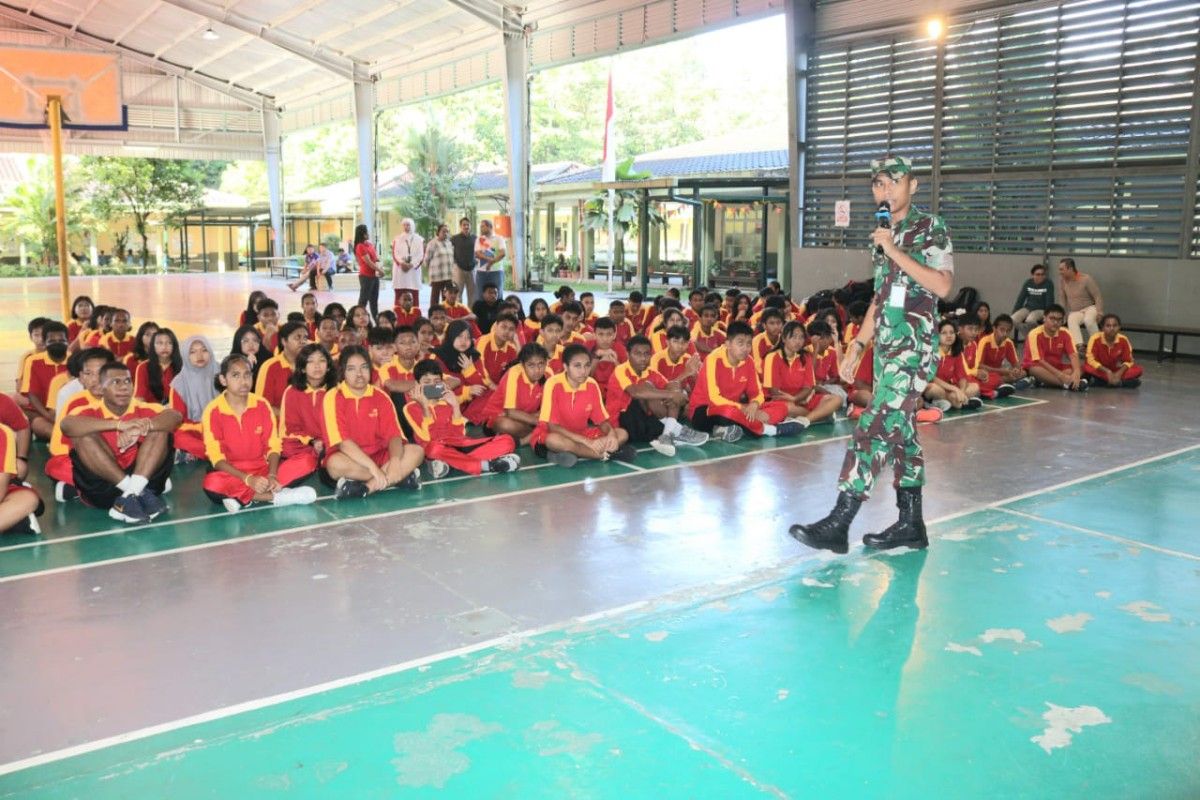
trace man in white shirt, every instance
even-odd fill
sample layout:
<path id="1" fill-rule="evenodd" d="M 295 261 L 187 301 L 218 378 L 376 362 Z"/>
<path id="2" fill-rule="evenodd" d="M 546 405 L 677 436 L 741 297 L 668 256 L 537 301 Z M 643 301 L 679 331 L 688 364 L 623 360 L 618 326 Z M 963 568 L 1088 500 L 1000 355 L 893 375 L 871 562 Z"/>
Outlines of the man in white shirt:
<path id="1" fill-rule="evenodd" d="M 394 305 L 399 306 L 401 294 L 410 294 L 414 306 L 419 303 L 419 291 L 421 284 L 421 274 L 420 269 L 424 256 L 424 240 L 415 230 L 415 222 L 410 218 L 404 218 L 401 223 L 401 232 L 393 239 L 392 246 L 393 264 L 392 281 L 394 292 Z"/>
<path id="2" fill-rule="evenodd" d="M 494 233 L 492 223 L 484 219 L 480 224 L 480 233 L 476 243 L 476 262 L 475 277 L 477 296 L 482 297 L 485 286 L 491 285 L 496 286 L 499 295 L 503 296 L 504 261 L 506 254 L 504 239 Z"/>
<path id="3" fill-rule="evenodd" d="M 332 277 L 336 269 L 333 255 L 330 251 L 325 243 L 321 242 L 318 246 L 318 256 L 316 262 L 316 267 L 315 277 L 324 277 L 328 289 L 332 290 Z"/>

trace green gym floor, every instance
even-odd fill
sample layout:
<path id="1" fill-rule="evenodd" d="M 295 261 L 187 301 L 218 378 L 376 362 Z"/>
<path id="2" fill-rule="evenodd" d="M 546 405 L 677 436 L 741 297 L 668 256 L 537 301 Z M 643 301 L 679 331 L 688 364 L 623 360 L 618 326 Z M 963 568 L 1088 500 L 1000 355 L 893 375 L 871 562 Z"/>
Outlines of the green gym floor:
<path id="1" fill-rule="evenodd" d="M 924 496 L 933 544 L 925 552 L 828 556 L 803 549 L 785 534 L 789 523 L 821 516 L 830 504 L 848 430 L 845 423 L 814 427 L 796 440 L 716 443 L 667 459 L 647 451 L 633 464 L 590 464 L 566 471 L 532 459 L 515 475 L 433 481 L 418 493 L 389 491 L 360 502 L 322 500 L 310 507 L 225 514 L 196 490 L 202 471 L 193 464 L 176 470 L 168 518 L 129 528 L 76 504 L 48 508 L 43 537 L 0 541 L 0 798 L 468 798 L 1013 797 L 1190 798 L 1200 795 L 1200 426 L 1194 405 L 1200 367 L 1147 364 L 1143 389 L 1074 395 L 1041 390 L 921 429 L 931 479 Z M 885 479 L 856 521 L 852 541 L 894 519 L 893 494 Z"/>

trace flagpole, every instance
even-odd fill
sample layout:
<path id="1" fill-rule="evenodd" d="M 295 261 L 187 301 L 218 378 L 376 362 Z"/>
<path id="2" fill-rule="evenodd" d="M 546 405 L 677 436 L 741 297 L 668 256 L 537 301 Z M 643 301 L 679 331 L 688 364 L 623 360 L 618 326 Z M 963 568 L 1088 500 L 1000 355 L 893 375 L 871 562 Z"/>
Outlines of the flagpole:
<path id="1" fill-rule="evenodd" d="M 609 183 L 615 181 L 615 141 L 613 134 L 615 107 L 613 89 L 613 70 L 614 58 L 610 56 L 607 94 L 602 175 L 602 181 Z M 608 219 L 608 256 L 607 289 L 610 294 L 613 289 L 613 272 L 615 256 L 615 223 L 614 219 L 616 198 L 615 189 L 609 187 L 607 207 Z"/>

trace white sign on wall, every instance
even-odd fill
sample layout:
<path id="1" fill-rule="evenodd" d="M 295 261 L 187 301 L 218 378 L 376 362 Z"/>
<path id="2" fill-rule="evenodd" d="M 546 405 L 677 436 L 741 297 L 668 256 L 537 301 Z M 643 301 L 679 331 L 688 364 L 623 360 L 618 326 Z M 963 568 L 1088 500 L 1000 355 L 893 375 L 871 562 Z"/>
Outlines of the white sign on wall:
<path id="1" fill-rule="evenodd" d="M 840 227 L 845 228 L 850 226 L 850 200 L 840 200 L 835 202 L 834 214 L 835 218 L 834 223 L 835 227 Z"/>

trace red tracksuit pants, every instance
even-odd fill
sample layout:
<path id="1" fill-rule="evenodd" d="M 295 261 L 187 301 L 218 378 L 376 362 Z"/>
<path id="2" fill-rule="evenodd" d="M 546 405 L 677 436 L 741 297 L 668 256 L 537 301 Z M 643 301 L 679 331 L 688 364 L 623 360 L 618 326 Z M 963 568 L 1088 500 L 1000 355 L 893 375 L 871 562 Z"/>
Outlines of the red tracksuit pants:
<path id="1" fill-rule="evenodd" d="M 454 437 L 449 439 L 427 443 L 423 447 L 427 459 L 436 459 L 444 462 L 453 468 L 471 475 L 481 475 L 481 461 L 488 461 L 514 452 L 516 448 L 515 442 L 509 435 L 501 434 L 495 436 L 482 438 Z"/>
<path id="2" fill-rule="evenodd" d="M 216 502 L 225 497 L 235 498 L 243 505 L 247 505 L 253 501 L 255 492 L 245 482 L 227 473 L 214 470 L 204 476 L 202 487 Z M 302 480 L 315 471 L 317 467 L 317 458 L 311 452 L 281 460 L 277 473 L 277 478 L 280 484 L 285 487 Z M 269 474 L 268 464 L 264 460 L 257 462 L 244 462 L 231 464 L 236 468 L 250 474 L 265 477 Z"/>

